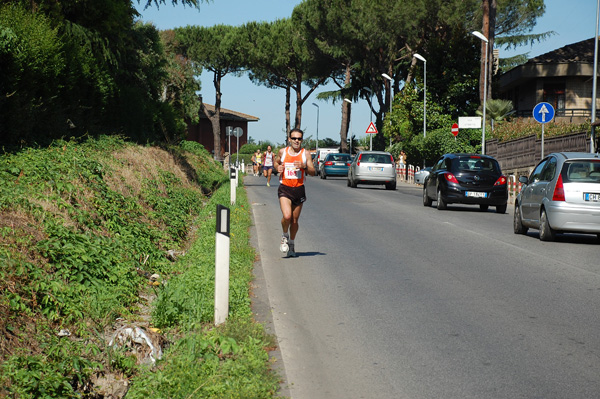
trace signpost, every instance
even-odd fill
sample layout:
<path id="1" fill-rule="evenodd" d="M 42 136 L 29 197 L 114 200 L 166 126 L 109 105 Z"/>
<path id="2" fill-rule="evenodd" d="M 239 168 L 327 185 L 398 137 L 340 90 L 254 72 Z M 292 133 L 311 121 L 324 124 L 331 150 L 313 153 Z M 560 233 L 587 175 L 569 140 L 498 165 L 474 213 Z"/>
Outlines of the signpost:
<path id="1" fill-rule="evenodd" d="M 229 163 L 231 163 L 231 136 L 233 133 L 233 127 L 229 126 L 226 126 L 226 134 L 228 138 L 228 147 L 229 159 Z"/>
<path id="2" fill-rule="evenodd" d="M 549 122 L 552 121 L 555 115 L 555 111 L 552 105 L 546 102 L 540 102 L 534 107 L 533 111 L 533 115 L 534 119 L 542 125 L 541 148 L 541 158 L 544 158 L 544 125 Z"/>
<path id="3" fill-rule="evenodd" d="M 378 133 L 377 129 L 374 123 L 372 122 L 371 121 L 365 133 L 370 135 L 370 150 L 372 150 L 372 135 Z"/>
<path id="4" fill-rule="evenodd" d="M 459 117 L 458 120 L 459 118 L 458 124 L 460 129 L 480 129 L 482 126 L 482 118 L 480 117 Z"/>
<path id="5" fill-rule="evenodd" d="M 458 135 L 459 131 L 459 125 L 457 123 L 453 123 L 451 131 L 452 133 L 455 137 Z"/>
<path id="6" fill-rule="evenodd" d="M 243 135 L 243 131 L 242 128 L 238 127 L 237 127 L 233 129 L 233 134 L 236 138 L 237 139 L 236 154 L 236 165 L 238 164 L 239 156 L 239 138 Z"/>

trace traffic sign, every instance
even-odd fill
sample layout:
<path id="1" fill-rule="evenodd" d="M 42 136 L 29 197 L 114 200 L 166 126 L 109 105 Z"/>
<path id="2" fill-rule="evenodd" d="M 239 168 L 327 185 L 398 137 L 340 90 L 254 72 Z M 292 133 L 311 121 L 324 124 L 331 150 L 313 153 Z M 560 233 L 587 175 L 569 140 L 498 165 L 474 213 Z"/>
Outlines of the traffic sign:
<path id="1" fill-rule="evenodd" d="M 452 134 L 456 137 L 458 135 L 459 131 L 459 127 L 457 123 L 454 123 L 452 126 L 452 130 L 451 128 Z"/>
<path id="2" fill-rule="evenodd" d="M 367 134 L 377 134 L 378 132 L 373 122 L 372 121 L 366 131 Z"/>
<path id="3" fill-rule="evenodd" d="M 552 105 L 546 102 L 541 102 L 536 105 L 533 110 L 533 116 L 536 121 L 543 124 L 550 122 L 554 117 L 555 111 Z"/>
<path id="4" fill-rule="evenodd" d="M 242 136 L 243 134 L 243 130 L 241 129 L 243 128 L 237 127 L 233 129 L 233 135 L 238 138 Z"/>

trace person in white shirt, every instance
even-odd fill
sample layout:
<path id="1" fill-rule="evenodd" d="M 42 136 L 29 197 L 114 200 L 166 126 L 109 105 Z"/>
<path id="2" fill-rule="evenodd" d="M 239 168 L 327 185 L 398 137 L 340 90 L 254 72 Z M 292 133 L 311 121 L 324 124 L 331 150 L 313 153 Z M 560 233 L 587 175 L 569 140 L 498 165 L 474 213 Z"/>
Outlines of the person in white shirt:
<path id="1" fill-rule="evenodd" d="M 267 151 L 263 154 L 263 174 L 267 179 L 267 186 L 270 187 L 270 182 L 273 169 L 274 161 L 274 153 L 272 152 L 272 148 L 270 145 L 267 147 Z"/>

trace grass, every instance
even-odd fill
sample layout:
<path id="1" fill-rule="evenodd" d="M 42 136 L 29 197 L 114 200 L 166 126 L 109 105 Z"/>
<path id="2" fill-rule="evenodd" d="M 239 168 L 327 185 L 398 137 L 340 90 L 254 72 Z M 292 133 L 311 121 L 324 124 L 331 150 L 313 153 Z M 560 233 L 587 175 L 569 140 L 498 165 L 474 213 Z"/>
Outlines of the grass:
<path id="1" fill-rule="evenodd" d="M 39 398 L 101 397 L 124 381 L 128 381 L 128 397 L 223 397 L 266 398 L 275 396 L 279 378 L 270 369 L 267 349 L 276 344 L 251 317 L 249 287 L 255 254 L 249 243 L 250 211 L 243 189 L 237 195 L 237 205 L 231 208 L 230 315 L 228 321 L 217 328 L 213 327 L 214 257 L 215 216 L 216 204 L 229 204 L 228 176 L 203 147 L 190 141 L 168 148 L 134 145 L 116 136 L 80 141 L 60 141 L 47 148 L 29 149 L 0 157 L 0 345 L 0 397 Z M 156 363 L 144 364 L 132 345 L 108 346 L 116 328 L 129 326 L 142 328 L 164 346 L 164 356 Z M 116 381 L 112 387 L 98 383 L 102 379 Z M 168 251 L 181 255 L 175 259 L 166 255 Z M 159 275 L 157 283 L 148 278 L 153 274 Z"/>

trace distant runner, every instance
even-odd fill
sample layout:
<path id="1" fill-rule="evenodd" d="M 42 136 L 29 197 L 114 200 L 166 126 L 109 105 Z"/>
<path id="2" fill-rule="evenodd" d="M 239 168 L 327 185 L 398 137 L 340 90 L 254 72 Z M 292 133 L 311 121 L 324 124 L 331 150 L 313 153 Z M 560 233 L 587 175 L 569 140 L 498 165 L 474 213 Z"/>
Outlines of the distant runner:
<path id="1" fill-rule="evenodd" d="M 274 162 L 274 158 L 275 154 L 272 151 L 272 147 L 269 145 L 267 148 L 267 150 L 263 155 L 264 164 L 263 169 L 263 174 L 267 179 L 267 186 L 270 187 L 270 183 Z"/>
<path id="2" fill-rule="evenodd" d="M 281 149 L 275 158 L 274 165 L 280 175 L 280 182 L 278 193 L 282 215 L 281 223 L 283 232 L 280 247 L 281 252 L 287 253 L 287 257 L 297 257 L 295 250 L 295 245 L 294 241 L 299 227 L 298 220 L 300 216 L 303 204 L 306 200 L 304 182 L 306 173 L 312 176 L 316 175 L 312 159 L 305 149 L 301 148 L 303 137 L 303 131 L 296 128 L 290 132 L 288 141 L 289 146 Z"/>
<path id="3" fill-rule="evenodd" d="M 256 154 L 257 172 L 257 176 L 261 176 L 259 175 L 262 174 L 262 169 L 261 171 L 262 165 L 262 154 L 260 150 L 261 149 L 258 149 Z"/>

